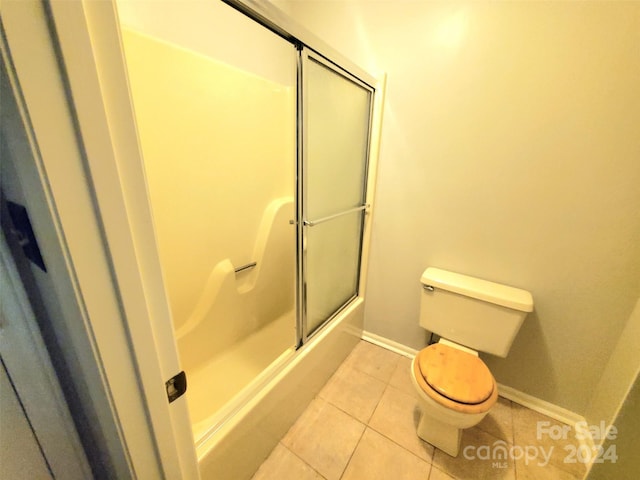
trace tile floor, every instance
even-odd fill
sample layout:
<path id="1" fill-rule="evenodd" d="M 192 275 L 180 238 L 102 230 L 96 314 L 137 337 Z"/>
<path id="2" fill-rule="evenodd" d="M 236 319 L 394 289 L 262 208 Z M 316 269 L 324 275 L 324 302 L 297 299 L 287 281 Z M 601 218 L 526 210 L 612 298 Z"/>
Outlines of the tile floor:
<path id="1" fill-rule="evenodd" d="M 537 438 L 537 422 L 546 422 L 555 434 L 564 424 L 500 397 L 498 403 L 479 425 L 464 432 L 460 454 L 453 458 L 418 438 L 415 431 L 419 415 L 413 386 L 410 379 L 410 359 L 366 342 L 361 341 L 253 476 L 253 480 L 323 480 L 383 479 L 418 480 L 514 479 L 521 480 L 574 480 L 584 477 L 584 464 L 565 461 L 578 444 L 571 432 L 566 433 L 567 440 L 553 442 L 547 433 Z M 507 451 L 501 460 L 498 454 Z"/>

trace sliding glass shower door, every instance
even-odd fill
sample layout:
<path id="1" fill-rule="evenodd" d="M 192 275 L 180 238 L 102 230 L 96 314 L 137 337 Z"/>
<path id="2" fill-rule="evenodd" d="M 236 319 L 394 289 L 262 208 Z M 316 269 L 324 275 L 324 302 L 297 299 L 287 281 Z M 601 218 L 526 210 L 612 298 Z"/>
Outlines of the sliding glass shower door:
<path id="1" fill-rule="evenodd" d="M 281 37 L 222 2 L 149 2 L 118 0 L 122 38 L 141 148 L 143 154 L 159 252 L 182 367 L 190 379 L 187 397 L 196 440 L 203 438 L 268 379 L 301 344 L 358 295 L 362 248 L 373 89 L 357 78 L 286 37 Z"/>
<path id="2" fill-rule="evenodd" d="M 372 89 L 354 77 L 308 51 L 302 51 L 302 218 L 302 269 L 304 305 L 302 336 L 303 341 L 358 295 L 364 217 L 366 213 L 366 188 L 372 96 Z"/>

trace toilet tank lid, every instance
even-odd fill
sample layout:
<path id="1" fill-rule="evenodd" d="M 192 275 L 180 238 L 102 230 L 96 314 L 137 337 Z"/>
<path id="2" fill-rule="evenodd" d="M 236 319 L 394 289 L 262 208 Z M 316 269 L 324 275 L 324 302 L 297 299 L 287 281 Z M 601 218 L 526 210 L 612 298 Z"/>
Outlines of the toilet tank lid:
<path id="1" fill-rule="evenodd" d="M 452 272 L 433 267 L 429 267 L 424 272 L 421 278 L 422 285 L 428 285 L 462 295 L 525 312 L 531 312 L 533 309 L 533 299 L 531 293 L 525 290 L 480 279 L 473 277 Z"/>

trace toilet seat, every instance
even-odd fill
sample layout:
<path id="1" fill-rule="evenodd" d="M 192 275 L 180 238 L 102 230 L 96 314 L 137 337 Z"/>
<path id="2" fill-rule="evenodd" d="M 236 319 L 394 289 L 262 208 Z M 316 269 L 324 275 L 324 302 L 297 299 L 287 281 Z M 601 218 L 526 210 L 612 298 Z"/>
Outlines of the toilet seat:
<path id="1" fill-rule="evenodd" d="M 476 356 L 453 347 L 441 344 L 434 344 L 420 351 L 413 363 L 415 378 L 422 391 L 438 403 L 450 409 L 464 413 L 482 413 L 487 411 L 495 404 L 498 394 L 495 380 L 488 368 L 481 359 Z"/>

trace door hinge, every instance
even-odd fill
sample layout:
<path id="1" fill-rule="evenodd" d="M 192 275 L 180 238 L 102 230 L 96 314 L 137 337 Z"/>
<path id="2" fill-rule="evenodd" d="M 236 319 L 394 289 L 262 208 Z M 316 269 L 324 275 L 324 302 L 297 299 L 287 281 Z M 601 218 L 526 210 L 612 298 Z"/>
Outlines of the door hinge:
<path id="1" fill-rule="evenodd" d="M 187 389 L 187 380 L 185 372 L 183 370 L 179 373 L 165 382 L 166 391 L 169 403 L 174 401 L 185 393 Z"/>

